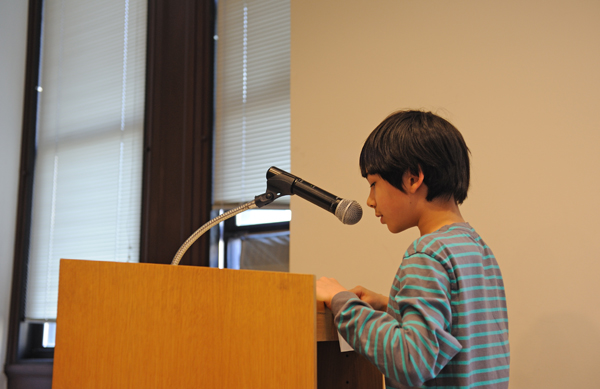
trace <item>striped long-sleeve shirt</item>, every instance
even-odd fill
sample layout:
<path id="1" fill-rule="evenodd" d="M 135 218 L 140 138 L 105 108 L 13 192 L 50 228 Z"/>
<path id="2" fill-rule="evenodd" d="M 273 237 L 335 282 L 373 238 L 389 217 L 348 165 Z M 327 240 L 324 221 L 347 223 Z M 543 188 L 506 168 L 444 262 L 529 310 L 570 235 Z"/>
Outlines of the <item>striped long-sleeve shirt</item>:
<path id="1" fill-rule="evenodd" d="M 509 364 L 508 320 L 503 281 L 499 267 L 491 250 L 468 223 L 457 223 L 423 236 L 414 242 L 406 252 L 391 288 L 387 312 L 376 311 L 351 292 L 340 292 L 332 299 L 332 309 L 339 332 L 355 350 L 369 359 L 385 375 L 387 388 L 418 387 L 455 388 L 508 388 Z"/>

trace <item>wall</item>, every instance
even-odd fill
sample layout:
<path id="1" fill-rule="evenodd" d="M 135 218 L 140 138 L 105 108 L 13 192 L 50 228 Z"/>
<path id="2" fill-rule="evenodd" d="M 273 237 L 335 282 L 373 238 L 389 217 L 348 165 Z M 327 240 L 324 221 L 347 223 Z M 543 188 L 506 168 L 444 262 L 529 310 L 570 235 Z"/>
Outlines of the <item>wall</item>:
<path id="1" fill-rule="evenodd" d="M 594 243 L 598 237 L 600 144 L 598 109 L 600 98 L 600 3 L 596 1 L 409 1 L 405 0 L 345 1 L 292 0 L 292 172 L 340 196 L 359 200 L 364 206 L 368 191 L 367 182 L 359 176 L 358 157 L 362 144 L 372 129 L 388 114 L 401 108 L 424 108 L 440 113 L 461 130 L 472 152 L 472 186 L 461 212 L 494 250 L 504 274 L 509 308 L 512 364 L 510 385 L 512 389 L 537 387 L 552 388 L 597 386 L 594 369 L 600 354 L 600 314 L 595 297 L 600 295 L 600 263 Z M 360 284 L 386 295 L 407 244 L 419 235 L 416 229 L 392 236 L 373 216 L 373 211 L 365 207 L 365 217 L 357 226 L 344 226 L 331 215 L 298 198 L 292 198 L 291 271 L 336 277 L 347 288 Z"/>
<path id="2" fill-rule="evenodd" d="M 1 0 L 0 5 L 0 181 L 0 335 L 0 364 L 3 370 L 6 354 L 6 350 L 9 314 L 10 296 L 12 280 L 13 255 L 16 217 L 17 197 L 23 99 L 27 20 L 27 10 L 28 2 L 20 0 Z M 6 378 L 3 372 L 0 376 L 0 388 L 4 388 L 6 384 Z"/>

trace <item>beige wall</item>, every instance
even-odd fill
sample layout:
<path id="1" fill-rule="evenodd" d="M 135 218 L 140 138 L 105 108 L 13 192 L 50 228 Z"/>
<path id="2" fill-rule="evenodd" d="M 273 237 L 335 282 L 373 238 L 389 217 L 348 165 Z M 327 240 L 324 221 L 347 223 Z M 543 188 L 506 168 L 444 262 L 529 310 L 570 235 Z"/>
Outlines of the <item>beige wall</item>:
<path id="1" fill-rule="evenodd" d="M 596 245 L 600 240 L 599 170 L 600 164 L 600 1 L 512 1 L 292 0 L 292 172 L 338 195 L 365 203 L 368 188 L 358 171 L 358 154 L 367 135 L 388 114 L 400 108 L 431 108 L 454 123 L 462 132 L 472 152 L 472 183 L 469 197 L 462 208 L 463 215 L 494 250 L 503 271 L 508 296 L 512 363 L 510 388 L 598 387 L 596 367 L 600 356 L 600 260 Z M 418 235 L 416 229 L 394 236 L 374 218 L 370 209 L 357 226 L 345 226 L 324 211 L 298 198 L 292 198 L 291 271 L 337 277 L 347 288 L 359 283 L 386 294 L 406 246 Z"/>

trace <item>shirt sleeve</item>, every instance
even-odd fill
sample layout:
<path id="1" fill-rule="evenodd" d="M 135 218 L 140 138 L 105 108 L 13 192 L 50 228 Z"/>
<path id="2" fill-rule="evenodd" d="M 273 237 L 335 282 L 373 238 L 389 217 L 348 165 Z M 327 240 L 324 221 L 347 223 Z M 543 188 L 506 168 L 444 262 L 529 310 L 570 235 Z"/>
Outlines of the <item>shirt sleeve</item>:
<path id="1" fill-rule="evenodd" d="M 337 293 L 332 300 L 332 310 L 338 330 L 344 339 L 358 352 L 374 363 L 390 383 L 399 383 L 406 386 L 420 386 L 425 382 L 436 377 L 440 370 L 463 348 L 451 334 L 452 319 L 451 300 L 452 283 L 443 266 L 433 258 L 422 254 L 405 258 L 395 278 L 391 291 L 387 312 L 377 311 L 350 292 Z"/>

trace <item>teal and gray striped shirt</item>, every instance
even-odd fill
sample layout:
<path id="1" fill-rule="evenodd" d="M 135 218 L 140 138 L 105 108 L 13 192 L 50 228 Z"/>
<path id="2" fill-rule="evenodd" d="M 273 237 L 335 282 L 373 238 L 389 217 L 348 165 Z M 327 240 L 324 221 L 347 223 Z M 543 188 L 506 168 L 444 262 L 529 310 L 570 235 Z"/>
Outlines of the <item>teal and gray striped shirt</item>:
<path id="1" fill-rule="evenodd" d="M 468 223 L 456 223 L 424 236 L 414 242 L 406 252 L 391 288 L 387 312 L 376 311 L 351 292 L 338 293 L 332 300 L 332 309 L 339 332 L 355 350 L 369 359 L 385 375 L 387 388 L 417 387 L 450 388 L 508 388 L 509 362 L 508 319 L 503 280 L 498 264 L 491 250 Z"/>

